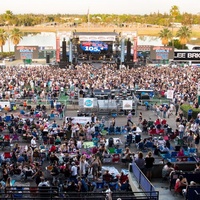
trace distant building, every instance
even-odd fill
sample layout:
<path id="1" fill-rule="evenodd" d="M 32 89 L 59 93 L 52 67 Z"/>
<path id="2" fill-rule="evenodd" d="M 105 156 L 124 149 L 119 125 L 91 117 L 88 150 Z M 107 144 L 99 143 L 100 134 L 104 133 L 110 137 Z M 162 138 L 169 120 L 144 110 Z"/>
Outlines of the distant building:
<path id="1" fill-rule="evenodd" d="M 170 24 L 171 27 L 178 28 L 182 27 L 182 23 L 172 22 Z"/>

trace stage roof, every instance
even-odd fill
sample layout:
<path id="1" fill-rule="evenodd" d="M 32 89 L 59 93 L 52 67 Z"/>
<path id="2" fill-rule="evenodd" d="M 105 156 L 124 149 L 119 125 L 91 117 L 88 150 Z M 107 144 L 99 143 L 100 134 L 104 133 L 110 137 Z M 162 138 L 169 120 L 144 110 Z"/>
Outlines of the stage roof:
<path id="1" fill-rule="evenodd" d="M 75 38 L 79 38 L 79 41 L 115 41 L 117 36 L 119 35 L 118 33 L 114 32 L 74 32 L 73 35 Z"/>

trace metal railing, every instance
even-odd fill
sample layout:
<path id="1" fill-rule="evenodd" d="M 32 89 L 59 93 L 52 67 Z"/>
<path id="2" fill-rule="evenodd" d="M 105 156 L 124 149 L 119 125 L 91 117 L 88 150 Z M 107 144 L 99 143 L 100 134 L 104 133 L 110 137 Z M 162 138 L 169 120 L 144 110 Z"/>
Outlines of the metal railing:
<path id="1" fill-rule="evenodd" d="M 199 200 L 200 198 L 200 193 L 198 193 L 195 189 L 194 193 L 195 191 L 195 199 L 193 200 Z"/>
<path id="2" fill-rule="evenodd" d="M 149 196 L 154 198 L 159 196 L 157 196 L 158 194 L 158 192 L 157 192 L 152 184 L 139 168 L 136 164 L 136 163 L 133 162 L 132 165 L 132 170 L 134 177 L 135 175 L 136 180 L 139 185 L 140 188 L 145 192 L 150 192 L 151 196 Z"/>
<path id="3" fill-rule="evenodd" d="M 41 200 L 45 199 L 52 200 L 60 199 L 65 200 L 89 200 L 87 199 L 95 200 L 93 199 L 101 200 L 105 200 L 107 194 L 104 192 L 61 192 L 59 187 L 27 187 L 20 186 L 13 187 L 15 186 L 7 188 L 6 186 L 5 190 L 1 191 L 0 194 L 0 199 L 4 199 L 8 200 L 19 199 Z M 122 191 L 118 192 L 113 191 L 111 194 L 113 200 L 121 199 L 126 200 L 154 200 L 158 200 L 158 194 L 157 192 L 157 196 L 151 194 L 151 192 L 128 192 Z"/>

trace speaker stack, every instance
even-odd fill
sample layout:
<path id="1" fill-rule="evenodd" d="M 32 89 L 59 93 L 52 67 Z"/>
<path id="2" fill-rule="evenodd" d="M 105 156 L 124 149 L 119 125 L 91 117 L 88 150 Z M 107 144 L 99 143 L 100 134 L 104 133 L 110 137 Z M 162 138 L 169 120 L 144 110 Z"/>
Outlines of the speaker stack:
<path id="1" fill-rule="evenodd" d="M 127 42 L 127 49 L 126 62 L 130 62 L 131 56 L 131 42 L 129 39 Z"/>
<path id="2" fill-rule="evenodd" d="M 67 61 L 66 52 L 66 43 L 65 38 L 62 42 L 62 61 Z"/>
<path id="3" fill-rule="evenodd" d="M 48 54 L 46 54 L 46 62 L 47 64 L 50 63 L 50 55 Z"/>

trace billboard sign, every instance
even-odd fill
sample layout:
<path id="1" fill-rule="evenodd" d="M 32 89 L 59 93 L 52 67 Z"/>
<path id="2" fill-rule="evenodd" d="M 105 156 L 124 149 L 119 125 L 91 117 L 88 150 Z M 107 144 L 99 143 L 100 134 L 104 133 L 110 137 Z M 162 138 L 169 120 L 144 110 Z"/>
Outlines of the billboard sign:
<path id="1" fill-rule="evenodd" d="M 157 46 L 151 46 L 150 51 L 150 58 L 153 60 L 166 60 L 173 59 L 174 57 L 174 49 L 173 47 Z"/>
<path id="2" fill-rule="evenodd" d="M 93 108 L 94 104 L 93 106 L 93 98 L 84 98 L 84 107 L 87 108 Z"/>
<path id="3" fill-rule="evenodd" d="M 176 50 L 174 53 L 174 60 L 177 61 L 200 61 L 200 51 L 198 50 L 192 50 L 194 51 L 190 50 L 189 51 L 187 50 Z"/>
<path id="4" fill-rule="evenodd" d="M 15 46 L 15 59 L 38 59 L 39 55 L 39 47 L 37 46 Z"/>
<path id="5" fill-rule="evenodd" d="M 132 110 L 133 108 L 132 103 L 133 105 L 133 101 L 131 100 L 124 100 L 122 101 L 123 105 L 122 106 L 123 110 Z"/>
<path id="6" fill-rule="evenodd" d="M 107 51 L 108 49 L 108 44 L 104 42 L 100 41 L 90 41 L 86 42 L 81 42 L 80 47 L 83 51 L 96 52 Z"/>

